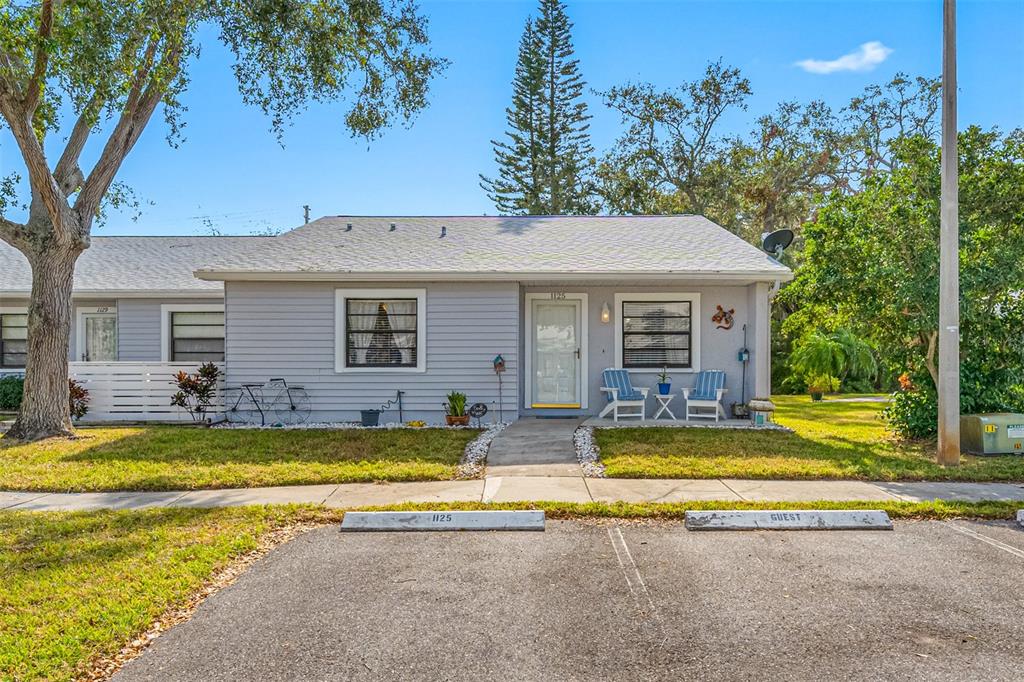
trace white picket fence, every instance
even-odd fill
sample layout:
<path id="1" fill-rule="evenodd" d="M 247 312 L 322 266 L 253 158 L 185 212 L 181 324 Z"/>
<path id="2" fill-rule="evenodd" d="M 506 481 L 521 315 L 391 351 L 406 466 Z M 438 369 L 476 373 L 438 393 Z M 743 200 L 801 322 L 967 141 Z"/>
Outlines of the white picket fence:
<path id="1" fill-rule="evenodd" d="M 81 420 L 82 423 L 129 421 L 168 422 L 192 422 L 192 417 L 188 412 L 170 404 L 171 398 L 176 391 L 174 377 L 178 371 L 196 372 L 199 366 L 194 363 L 100 362 L 71 362 L 69 366 L 69 375 L 89 391 L 89 411 Z M 222 382 L 218 385 L 217 398 L 208 415 L 215 416 L 223 410 L 219 401 L 223 386 Z"/>

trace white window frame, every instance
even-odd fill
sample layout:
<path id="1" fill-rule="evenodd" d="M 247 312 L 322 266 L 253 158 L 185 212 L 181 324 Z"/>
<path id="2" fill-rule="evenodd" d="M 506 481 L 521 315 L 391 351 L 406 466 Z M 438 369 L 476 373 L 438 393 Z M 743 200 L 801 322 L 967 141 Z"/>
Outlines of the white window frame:
<path id="1" fill-rule="evenodd" d="M 112 314 L 115 318 L 115 324 L 117 324 L 117 309 L 116 305 L 109 305 L 107 306 L 99 306 L 77 307 L 75 312 L 76 316 L 75 348 L 77 357 L 76 362 L 86 362 L 83 358 L 85 347 L 85 314 Z M 118 327 L 118 347 L 115 349 L 119 357 L 120 339 L 120 331 Z"/>
<path id="2" fill-rule="evenodd" d="M 422 373 L 426 372 L 427 346 L 427 328 L 426 289 L 402 289 L 383 288 L 379 289 L 335 289 L 335 373 Z M 417 303 L 417 347 L 416 352 L 417 362 L 415 367 L 351 367 L 347 365 L 346 343 L 347 321 L 345 312 L 347 299 L 415 299 Z"/>
<path id="3" fill-rule="evenodd" d="M 9 306 L 7 307 L 0 306 L 0 314 L 12 314 L 16 315 L 21 314 L 28 315 L 28 307 Z M 0 366 L 0 371 L 7 373 L 17 373 L 26 371 L 24 367 L 8 367 Z"/>
<path id="4" fill-rule="evenodd" d="M 525 340 L 524 375 L 525 381 L 524 408 L 536 410 L 560 409 L 571 410 L 585 410 L 589 408 L 589 332 L 588 328 L 589 306 L 589 297 L 587 293 L 579 292 L 547 292 L 543 293 L 525 293 L 524 330 Z M 534 407 L 532 396 L 533 380 L 533 354 L 534 350 L 533 303 L 538 300 L 547 301 L 573 300 L 579 302 L 580 310 L 580 327 L 577 331 L 580 337 L 579 382 L 579 393 L 580 407 L 556 407 L 552 408 Z"/>
<path id="5" fill-rule="evenodd" d="M 701 319 L 700 293 L 686 292 L 657 293 L 618 293 L 614 294 L 615 356 L 616 368 L 623 368 L 623 333 L 622 306 L 623 302 L 666 301 L 687 301 L 691 303 L 690 355 L 690 368 L 669 368 L 669 372 L 684 373 L 696 373 L 700 371 L 701 363 L 700 347 Z M 658 368 L 628 368 L 629 373 L 646 374 L 658 374 L 662 370 Z"/>
<path id="6" fill-rule="evenodd" d="M 222 304 L 161 304 L 161 362 L 170 362 L 171 324 L 171 313 L 180 312 L 224 312 L 226 307 Z M 225 318 L 225 362 L 226 360 L 226 347 L 227 321 Z"/>

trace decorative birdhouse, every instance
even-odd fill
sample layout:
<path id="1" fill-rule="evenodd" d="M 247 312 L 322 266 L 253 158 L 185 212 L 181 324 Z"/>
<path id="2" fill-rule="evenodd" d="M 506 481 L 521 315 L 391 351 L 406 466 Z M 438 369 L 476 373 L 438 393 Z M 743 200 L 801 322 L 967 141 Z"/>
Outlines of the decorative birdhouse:
<path id="1" fill-rule="evenodd" d="M 502 356 L 500 354 L 495 357 L 493 361 L 494 369 L 495 373 L 499 374 L 505 372 L 505 362 Z"/>

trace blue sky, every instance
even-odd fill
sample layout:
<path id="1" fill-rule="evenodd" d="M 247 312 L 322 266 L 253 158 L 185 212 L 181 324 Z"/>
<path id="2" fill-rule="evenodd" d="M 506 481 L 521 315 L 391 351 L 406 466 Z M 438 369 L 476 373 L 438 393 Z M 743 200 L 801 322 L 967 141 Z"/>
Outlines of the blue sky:
<path id="1" fill-rule="evenodd" d="M 184 99 L 188 107 L 185 144 L 174 150 L 166 144 L 161 120 L 156 117 L 118 176 L 147 202 L 138 221 L 115 213 L 95 234 L 202 234 L 211 222 L 222 232 L 245 234 L 265 227 L 290 228 L 302 222 L 302 204 L 310 204 L 312 214 L 478 214 L 495 212 L 478 184 L 478 174 L 494 170 L 490 139 L 502 134 L 519 36 L 525 19 L 536 10 L 536 2 L 422 1 L 421 11 L 429 17 L 434 51 L 453 63 L 432 89 L 430 104 L 409 129 L 394 128 L 372 143 L 350 137 L 341 126 L 342 106 L 312 107 L 286 131 L 283 149 L 270 132 L 262 113 L 241 105 L 226 53 L 211 41 L 192 70 L 192 84 Z M 749 77 L 754 92 L 747 109 L 725 120 L 724 132 L 748 131 L 755 118 L 783 100 L 821 98 L 838 108 L 869 84 L 887 81 L 896 71 L 934 76 L 940 73 L 941 0 L 906 2 L 641 2 L 568 0 L 582 72 L 590 87 L 601 90 L 634 79 L 666 87 L 699 77 L 707 61 L 721 57 Z M 959 45 L 960 123 L 1010 128 L 1024 125 L 1024 1 L 959 2 Z M 871 70 L 811 73 L 795 65 L 802 60 L 833 61 L 873 41 L 882 44 L 867 53 L 877 62 Z M 590 94 L 592 137 L 598 152 L 611 145 L 620 127 L 617 116 Z M 0 135 L 0 161 L 4 174 L 17 167 L 17 154 L 8 135 Z"/>

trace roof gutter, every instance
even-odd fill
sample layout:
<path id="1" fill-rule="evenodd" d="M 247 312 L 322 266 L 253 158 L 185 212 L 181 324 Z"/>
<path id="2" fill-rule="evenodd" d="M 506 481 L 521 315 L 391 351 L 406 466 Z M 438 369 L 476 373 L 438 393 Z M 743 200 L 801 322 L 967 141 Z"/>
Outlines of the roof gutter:
<path id="1" fill-rule="evenodd" d="M 271 271 L 198 270 L 193 273 L 199 279 L 209 281 L 348 281 L 541 281 L 620 280 L 644 281 L 673 279 L 688 280 L 697 279 L 727 282 L 756 281 L 776 282 L 793 280 L 793 273 L 787 268 L 755 271 L 702 271 L 698 270 L 653 272 L 619 271 L 589 272 L 514 272 L 492 271 L 468 272 L 434 271 L 407 272 L 307 271 Z"/>

